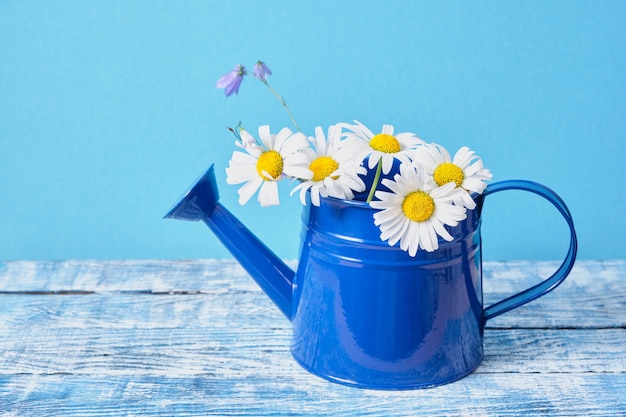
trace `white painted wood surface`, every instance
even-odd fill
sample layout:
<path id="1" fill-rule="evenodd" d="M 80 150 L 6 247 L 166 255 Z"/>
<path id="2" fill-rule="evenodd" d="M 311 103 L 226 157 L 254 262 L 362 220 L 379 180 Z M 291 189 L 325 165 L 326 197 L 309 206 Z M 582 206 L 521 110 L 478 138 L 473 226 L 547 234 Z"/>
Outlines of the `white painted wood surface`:
<path id="1" fill-rule="evenodd" d="M 420 415 L 517 416 L 521 415 L 626 416 L 626 261 L 578 262 L 569 278 L 553 292 L 536 301 L 490 321 L 485 332 L 485 359 L 476 372 L 460 381 L 433 389 L 397 392 L 364 390 L 330 383 L 306 373 L 289 357 L 290 324 L 234 261 L 203 260 L 199 261 L 124 261 L 0 262 L 0 416 L 124 416 L 147 415 L 195 416 L 218 415 L 311 415 L 315 416 L 362 415 Z M 539 281 L 559 266 L 551 262 L 508 262 L 484 264 L 485 302 L 489 304 Z"/>

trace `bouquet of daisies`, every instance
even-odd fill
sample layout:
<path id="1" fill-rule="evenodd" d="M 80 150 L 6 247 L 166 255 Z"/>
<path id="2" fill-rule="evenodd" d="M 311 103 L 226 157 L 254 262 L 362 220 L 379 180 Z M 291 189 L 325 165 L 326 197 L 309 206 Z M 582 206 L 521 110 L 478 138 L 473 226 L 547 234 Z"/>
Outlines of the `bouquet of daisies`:
<path id="1" fill-rule="evenodd" d="M 413 257 L 419 249 L 434 251 L 438 249 L 438 236 L 450 242 L 453 238 L 445 228 L 455 226 L 467 217 L 466 211 L 477 208 L 473 196 L 483 192 L 492 175 L 475 153 L 466 147 L 460 148 L 453 156 L 441 145 L 424 141 L 412 132 L 396 133 L 393 126 L 384 124 L 377 134 L 358 121 L 351 123 L 338 123 L 327 128 L 316 127 L 314 136 L 307 136 L 301 131 L 285 101 L 268 83 L 267 77 L 273 73 L 264 62 L 258 60 L 253 69 L 253 77 L 267 86 L 285 109 L 296 128 L 295 132 L 286 127 L 273 134 L 268 125 L 259 126 L 257 137 L 239 125 L 235 128 L 229 128 L 236 138 L 235 144 L 239 149 L 234 152 L 226 170 L 228 184 L 242 185 L 238 191 L 240 204 L 246 204 L 256 193 L 261 206 L 279 205 L 278 182 L 287 179 L 296 184 L 290 194 L 298 192 L 302 203 L 306 205 L 309 192 L 311 204 L 319 206 L 321 198 L 362 199 L 376 210 L 373 216 L 373 223 L 380 228 L 382 240 L 393 246 L 397 243 Z M 224 89 L 226 97 L 238 93 L 241 83 L 248 73 L 244 66 L 238 65 L 217 81 L 216 86 Z"/>

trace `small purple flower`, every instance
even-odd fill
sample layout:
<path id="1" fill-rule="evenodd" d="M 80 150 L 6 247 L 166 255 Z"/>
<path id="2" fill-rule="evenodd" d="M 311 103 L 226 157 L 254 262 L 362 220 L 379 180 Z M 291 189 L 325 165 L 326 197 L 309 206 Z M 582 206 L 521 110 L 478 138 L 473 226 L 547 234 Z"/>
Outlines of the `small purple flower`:
<path id="1" fill-rule="evenodd" d="M 234 93 L 237 94 L 244 77 L 247 73 L 246 68 L 240 64 L 239 64 L 234 67 L 232 71 L 222 76 L 216 83 L 216 88 L 224 88 L 226 97 L 230 96 Z"/>
<path id="2" fill-rule="evenodd" d="M 266 82 L 267 75 L 272 75 L 272 73 L 269 67 L 262 61 L 256 61 L 258 62 L 254 65 L 253 72 L 255 77 L 264 82 Z"/>

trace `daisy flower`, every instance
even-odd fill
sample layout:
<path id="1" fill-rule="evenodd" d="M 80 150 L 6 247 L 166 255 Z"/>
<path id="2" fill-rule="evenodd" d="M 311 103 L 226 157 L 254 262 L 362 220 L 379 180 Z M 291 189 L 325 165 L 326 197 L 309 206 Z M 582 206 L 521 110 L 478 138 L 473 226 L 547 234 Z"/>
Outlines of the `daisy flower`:
<path id="1" fill-rule="evenodd" d="M 228 184 L 244 184 L 238 191 L 240 204 L 243 205 L 259 190 L 258 200 L 263 207 L 279 204 L 279 199 L 277 183 L 284 175 L 296 178 L 308 179 L 312 177 L 312 173 L 307 167 L 307 157 L 303 151 L 308 145 L 306 137 L 303 133 L 293 133 L 289 128 L 284 128 L 277 134 L 271 134 L 269 125 L 259 126 L 258 132 L 262 145 L 251 145 L 257 141 L 245 130 L 241 130 L 242 142 L 249 145 L 244 147 L 245 152 L 235 151 L 226 170 Z"/>
<path id="2" fill-rule="evenodd" d="M 365 190 L 365 184 L 358 174 L 365 175 L 367 170 L 361 165 L 361 160 L 355 158 L 355 154 L 359 151 L 358 144 L 351 140 L 341 140 L 341 128 L 336 125 L 328 127 L 328 141 L 321 127 L 315 127 L 315 137 L 308 138 L 312 145 L 307 151 L 309 169 L 313 174 L 311 178 L 301 183 L 291 191 L 292 195 L 299 190 L 302 204 L 306 204 L 306 192 L 310 189 L 312 205 L 320 206 L 320 197 L 332 197 L 350 200 L 354 198 L 354 191 L 361 192 Z"/>
<path id="3" fill-rule="evenodd" d="M 470 194 L 472 192 L 481 194 L 487 185 L 486 182 L 492 178 L 492 174 L 488 169 L 484 168 L 482 160 L 472 151 L 466 146 L 461 147 L 451 159 L 449 152 L 442 146 L 434 143 L 423 146 L 416 150 L 414 156 L 415 162 L 421 165 L 425 168 L 426 174 L 432 176 L 436 184 L 441 186 L 447 183 L 454 183 L 455 186 L 465 191 L 465 193 L 460 194 L 461 199 L 456 202 L 470 209 L 474 209 L 476 205 Z"/>
<path id="4" fill-rule="evenodd" d="M 378 162 L 382 160 L 382 174 L 388 174 L 392 168 L 394 159 L 398 159 L 402 162 L 410 163 L 410 159 L 406 151 L 424 143 L 416 134 L 408 132 L 404 133 L 394 134 L 394 127 L 391 125 L 383 125 L 381 133 L 375 134 L 369 129 L 361 123 L 355 120 L 355 125 L 343 123 L 339 125 L 347 130 L 344 134 L 345 138 L 357 139 L 361 141 L 364 145 L 359 155 L 362 160 L 369 155 L 368 167 L 371 169 L 375 168 Z"/>
<path id="5" fill-rule="evenodd" d="M 438 235 L 447 241 L 452 241 L 453 237 L 449 233 L 444 226 L 457 226 L 459 221 L 466 219 L 466 208 L 452 204 L 460 191 L 454 184 L 450 183 L 438 187 L 432 179 L 427 176 L 421 168 L 411 164 L 401 164 L 400 173 L 395 175 L 393 180 L 383 179 L 382 184 L 389 188 L 392 192 L 376 191 L 376 197 L 380 200 L 369 203 L 372 207 L 381 210 L 374 214 L 374 222 L 381 230 L 381 240 L 388 240 L 389 245 L 393 247 L 399 240 L 401 249 L 408 252 L 410 256 L 414 257 L 420 247 L 430 253 L 439 248 Z"/>

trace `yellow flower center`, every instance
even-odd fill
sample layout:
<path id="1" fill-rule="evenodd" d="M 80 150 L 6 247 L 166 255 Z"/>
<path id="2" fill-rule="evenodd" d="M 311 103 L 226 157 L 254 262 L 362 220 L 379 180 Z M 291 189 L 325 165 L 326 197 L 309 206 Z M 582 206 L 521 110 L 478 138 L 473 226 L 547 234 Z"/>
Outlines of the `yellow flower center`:
<path id="1" fill-rule="evenodd" d="M 313 172 L 313 176 L 312 181 L 321 181 L 327 177 L 338 168 L 339 164 L 332 158 L 328 156 L 320 156 L 311 162 L 309 169 Z"/>
<path id="2" fill-rule="evenodd" d="M 370 141 L 370 146 L 375 150 L 386 153 L 390 154 L 400 152 L 401 148 L 399 143 L 397 139 L 393 136 L 385 133 L 381 133 L 374 136 Z"/>
<path id="3" fill-rule="evenodd" d="M 259 175 L 265 180 L 272 180 L 263 175 L 264 171 L 270 175 L 272 179 L 276 179 L 282 174 L 283 168 L 283 158 L 278 152 L 273 150 L 268 151 L 264 152 L 259 156 L 256 166 L 257 171 Z"/>
<path id="4" fill-rule="evenodd" d="M 423 191 L 415 191 L 406 196 L 402 204 L 402 209 L 407 218 L 416 222 L 422 222 L 428 220 L 434 212 L 435 206 L 434 201 L 430 195 Z"/>
<path id="5" fill-rule="evenodd" d="M 458 188 L 463 182 L 464 178 L 464 174 L 462 169 L 453 163 L 446 162 L 439 165 L 435 170 L 433 174 L 435 182 L 440 186 L 441 186 L 450 182 L 454 182 Z"/>

